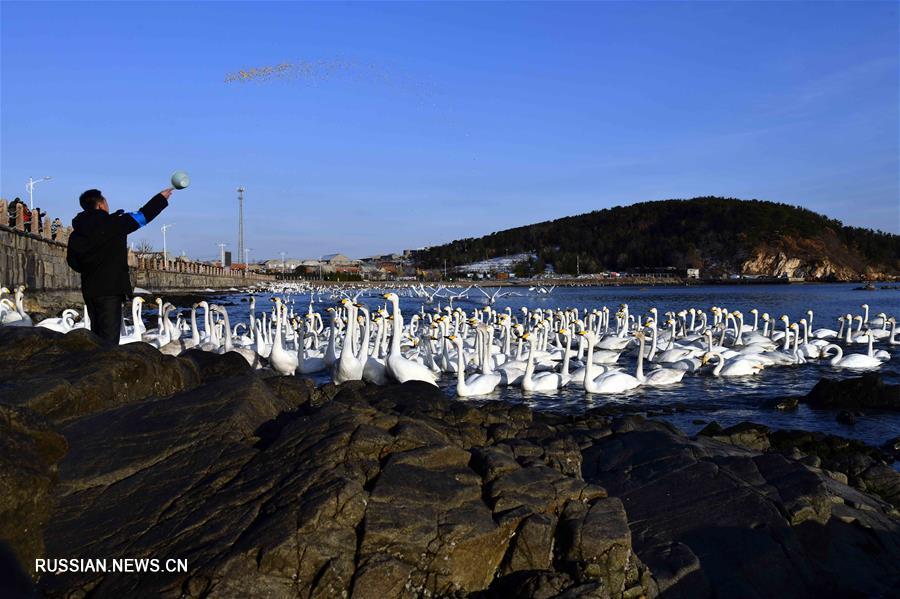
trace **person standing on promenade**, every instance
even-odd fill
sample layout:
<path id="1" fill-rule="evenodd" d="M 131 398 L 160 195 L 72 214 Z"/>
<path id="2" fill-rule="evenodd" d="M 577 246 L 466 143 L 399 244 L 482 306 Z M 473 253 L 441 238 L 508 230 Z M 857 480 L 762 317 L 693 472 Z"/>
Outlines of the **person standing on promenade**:
<path id="1" fill-rule="evenodd" d="M 91 322 L 91 331 L 106 340 L 118 345 L 122 320 L 122 303 L 133 290 L 130 279 L 127 258 L 127 236 L 154 219 L 166 208 L 173 189 L 167 188 L 154 196 L 139 211 L 127 213 L 120 209 L 110 215 L 107 200 L 98 189 L 91 189 L 84 192 L 79 199 L 83 211 L 76 215 L 72 222 L 73 231 L 68 241 L 67 262 L 71 268 L 82 275 L 82 292 Z"/>

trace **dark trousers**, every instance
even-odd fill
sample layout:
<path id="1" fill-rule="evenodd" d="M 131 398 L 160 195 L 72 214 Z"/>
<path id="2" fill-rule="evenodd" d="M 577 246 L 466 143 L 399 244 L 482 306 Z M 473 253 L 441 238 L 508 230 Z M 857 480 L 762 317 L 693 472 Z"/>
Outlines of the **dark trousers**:
<path id="1" fill-rule="evenodd" d="M 85 298 L 88 314 L 91 321 L 91 330 L 101 338 L 115 344 L 119 343 L 122 320 L 122 308 L 123 296 L 99 296 L 101 297 Z"/>

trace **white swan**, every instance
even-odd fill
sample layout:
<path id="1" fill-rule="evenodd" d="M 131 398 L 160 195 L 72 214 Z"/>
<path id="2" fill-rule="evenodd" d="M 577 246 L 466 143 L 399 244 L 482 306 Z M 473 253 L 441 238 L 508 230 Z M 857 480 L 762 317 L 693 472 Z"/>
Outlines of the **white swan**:
<path id="1" fill-rule="evenodd" d="M 821 356 L 827 359 L 829 350 L 834 349 L 836 354 L 829 362 L 830 365 L 837 368 L 842 368 L 858 370 L 870 370 L 880 368 L 883 363 L 879 360 L 864 354 L 851 354 L 844 356 L 843 351 L 840 347 L 834 344 L 829 344 L 823 350 Z"/>
<path id="2" fill-rule="evenodd" d="M 623 372 L 612 370 L 597 377 L 596 373 L 597 364 L 596 366 L 590 356 L 587 361 L 584 383 L 584 388 L 587 393 L 618 393 L 630 390 L 640 386 L 640 381 L 635 377 Z M 595 340 L 593 333 L 583 331 L 578 333 L 588 338 L 589 352 L 592 350 Z"/>
<path id="3" fill-rule="evenodd" d="M 713 376 L 749 376 L 757 374 L 763 370 L 764 365 L 758 361 L 745 358 L 736 358 L 726 362 L 721 353 L 713 352 L 707 352 L 703 357 L 702 363 L 706 364 L 716 358 L 717 363 L 713 371 Z"/>
<path id="4" fill-rule="evenodd" d="M 422 364 L 406 358 L 402 355 L 400 343 L 402 334 L 402 316 L 399 306 L 399 298 L 394 292 L 384 294 L 384 298 L 391 302 L 393 321 L 392 325 L 393 331 L 389 352 L 386 365 L 389 376 L 401 383 L 416 380 L 428 383 L 437 386 L 434 375 L 427 367 Z"/>
<path id="5" fill-rule="evenodd" d="M 446 338 L 457 347 L 457 395 L 461 397 L 469 397 L 489 394 L 494 391 L 501 381 L 501 375 L 493 373 L 484 374 L 477 373 L 465 378 L 464 348 L 462 339 L 455 335 L 451 335 Z"/>
<path id="6" fill-rule="evenodd" d="M 521 382 L 522 389 L 526 392 L 546 392 L 555 391 L 564 386 L 568 381 L 560 373 L 550 372 L 539 373 L 536 377 L 534 360 L 535 348 L 536 343 L 530 343 L 525 372 Z M 527 333 L 523 337 L 524 340 L 528 340 L 531 334 Z"/>
<path id="7" fill-rule="evenodd" d="M 640 350 L 638 354 L 636 375 L 635 377 L 641 384 L 651 386 L 666 386 L 680 383 L 685 374 L 685 370 L 668 368 L 658 368 L 649 372 L 645 375 L 643 372 L 643 357 L 645 341 L 645 333 L 638 331 L 635 336 L 639 339 Z"/>
<path id="8" fill-rule="evenodd" d="M 286 313 L 286 308 L 282 303 L 278 297 L 274 299 L 276 313 L 275 336 L 269 358 L 270 364 L 275 371 L 283 375 L 293 375 L 297 368 L 299 360 L 296 353 L 285 349 L 282 344 L 282 337 L 283 313 Z"/>

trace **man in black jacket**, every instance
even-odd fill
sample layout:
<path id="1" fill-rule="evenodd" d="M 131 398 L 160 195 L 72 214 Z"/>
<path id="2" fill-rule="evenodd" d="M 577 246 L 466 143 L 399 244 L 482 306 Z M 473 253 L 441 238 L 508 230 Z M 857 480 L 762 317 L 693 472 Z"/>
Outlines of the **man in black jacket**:
<path id="1" fill-rule="evenodd" d="M 168 187 L 150 199 L 139 211 L 126 213 L 122 209 L 110 215 L 107 201 L 99 190 L 93 189 L 85 191 L 80 197 L 80 203 L 83 210 L 72 221 L 73 231 L 68 241 L 67 262 L 71 268 L 82 275 L 82 292 L 91 322 L 91 330 L 103 339 L 118 344 L 122 320 L 122 302 L 133 290 L 130 279 L 127 258 L 127 235 L 152 221 L 168 204 L 172 189 Z"/>

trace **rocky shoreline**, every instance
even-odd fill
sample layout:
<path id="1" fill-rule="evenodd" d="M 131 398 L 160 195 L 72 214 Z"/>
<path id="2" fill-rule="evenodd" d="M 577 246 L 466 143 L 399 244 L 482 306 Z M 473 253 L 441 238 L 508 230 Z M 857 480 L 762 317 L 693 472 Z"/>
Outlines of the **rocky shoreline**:
<path id="1" fill-rule="evenodd" d="M 725 429 L 711 424 L 693 438 L 663 422 L 596 409 L 579 416 L 559 416 L 501 402 L 478 405 L 450 399 L 431 386 L 413 383 L 383 387 L 355 384 L 314 386 L 309 380 L 271 376 L 250 369 L 241 357 L 191 351 L 179 357 L 163 356 L 148 345 L 105 346 L 84 330 L 63 335 L 47 330 L 0 328 L 0 595 L 67 597 L 516 597 L 893 596 L 900 584 L 900 475 L 890 467 L 888 452 L 834 436 L 800 431 L 773 431 L 751 422 Z M 35 558 L 120 558 L 125 556 L 187 559 L 187 573 L 128 574 L 93 572 L 35 575 Z"/>

